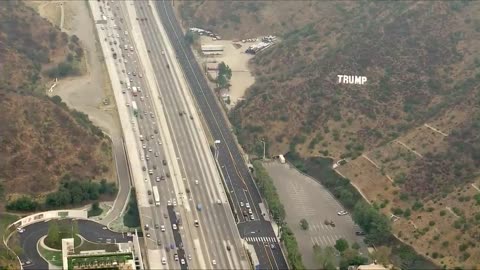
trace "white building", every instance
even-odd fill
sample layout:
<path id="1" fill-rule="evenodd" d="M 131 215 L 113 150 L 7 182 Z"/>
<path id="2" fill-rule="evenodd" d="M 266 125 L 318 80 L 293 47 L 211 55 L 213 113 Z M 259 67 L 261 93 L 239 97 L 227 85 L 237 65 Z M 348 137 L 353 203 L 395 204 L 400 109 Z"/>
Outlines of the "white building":
<path id="1" fill-rule="evenodd" d="M 223 54 L 224 50 L 224 46 L 222 45 L 218 45 L 208 44 L 206 45 L 202 45 L 201 48 L 203 54 L 206 55 L 219 55 Z"/>

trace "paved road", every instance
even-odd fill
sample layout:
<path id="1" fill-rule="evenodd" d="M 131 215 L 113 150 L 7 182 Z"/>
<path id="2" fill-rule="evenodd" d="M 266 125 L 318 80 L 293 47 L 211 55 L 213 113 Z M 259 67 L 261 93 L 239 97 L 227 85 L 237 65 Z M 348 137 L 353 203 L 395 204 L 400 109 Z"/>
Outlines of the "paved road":
<path id="1" fill-rule="evenodd" d="M 19 256 L 22 262 L 31 261 L 31 265 L 25 265 L 23 269 L 48 269 L 48 264 L 39 254 L 37 250 L 37 244 L 41 237 L 47 235 L 48 231 L 48 222 L 40 222 L 24 227 L 25 231 L 20 236 L 20 243 L 24 253 Z M 119 243 L 131 241 L 133 238 L 121 233 L 116 233 L 109 230 L 102 224 L 87 220 L 78 220 L 79 234 L 89 241 L 99 243 L 107 243 L 107 241 L 115 242 Z M 67 222 L 70 220 L 65 220 L 61 222 Z"/>
<path id="2" fill-rule="evenodd" d="M 170 1 L 156 1 L 156 7 L 169 38 L 174 46 L 176 54 L 192 90 L 193 94 L 214 139 L 222 141 L 218 146 L 218 160 L 222 167 L 222 172 L 233 202 L 239 223 L 238 227 L 241 235 L 245 238 L 247 231 L 255 231 L 257 236 L 264 237 L 275 237 L 272 225 L 263 218 L 259 205 L 262 200 L 243 158 L 232 133 L 214 94 L 209 87 L 204 77 L 201 69 L 198 65 L 190 48 L 184 42 L 184 35 L 175 17 Z M 266 242 L 251 242 L 254 246 L 260 261 L 259 268 L 284 269 L 289 268 L 279 247 L 274 249 Z M 247 202 L 251 205 L 254 221 L 248 216 L 243 216 L 242 212 L 247 209 L 243 206 Z M 249 223 L 247 226 L 241 223 Z"/>
<path id="3" fill-rule="evenodd" d="M 104 218 L 100 222 L 103 224 L 107 225 L 118 217 L 122 214 L 126 207 L 131 186 L 130 176 L 128 162 L 126 156 L 124 144 L 123 137 L 113 136 L 112 139 L 112 147 L 114 159 L 116 164 L 117 176 L 117 181 L 118 191 L 117 196 L 112 207 Z"/>
<path id="4" fill-rule="evenodd" d="M 181 91 L 189 91 L 180 86 L 178 75 L 166 67 L 168 61 L 171 68 L 175 68 L 169 54 L 163 52 L 166 47 L 155 21 L 160 19 L 155 18 L 146 2 L 135 2 L 134 11 L 130 2 L 100 5 L 109 18 L 106 30 L 109 35 L 106 42 L 119 55 L 116 66 L 125 82 L 125 103 L 131 104 L 134 100 L 138 106 L 138 118 L 131 114 L 131 122 L 138 124 L 137 137 L 138 149 L 143 149 L 137 154 L 145 168 L 144 176 L 145 183 L 142 188 L 152 191 L 153 187 L 158 187 L 160 197 L 158 206 L 140 203 L 146 198 L 139 198 L 142 215 L 142 223 L 154 229 L 156 224 L 165 226 L 166 232 L 153 229 L 149 229 L 151 241 L 147 241 L 148 254 L 168 258 L 167 268 L 178 267 L 179 263 L 173 261 L 173 252 L 168 253 L 166 247 L 172 245 L 179 247 L 181 242 L 183 249 L 177 250 L 179 257 L 185 259 L 192 268 L 210 268 L 214 267 L 232 269 L 245 268 L 246 259 L 239 254 L 242 250 L 225 195 L 206 140 L 202 141 L 202 131 L 197 115 L 187 92 L 182 96 Z M 182 223 L 178 230 L 172 230 L 172 225 L 178 222 L 171 209 L 181 217 Z M 141 91 L 136 97 L 128 87 L 140 87 Z M 145 197 L 153 203 L 153 197 L 143 190 Z M 136 20 L 136 17 L 148 17 L 148 24 L 142 20 Z M 198 220 L 200 225 L 197 229 L 193 226 L 194 220 Z M 166 206 L 174 201 L 178 202 L 176 207 Z M 202 212 L 196 209 L 198 204 L 202 205 Z M 192 261 L 187 260 L 186 254 L 191 254 Z M 164 177 L 165 180 L 157 181 L 157 177 Z M 216 260 L 216 266 L 211 265 L 212 260 Z M 144 141 L 140 141 L 140 133 L 144 137 Z M 145 45 L 152 51 L 148 54 Z M 184 116 L 179 115 L 180 111 L 185 112 Z M 163 217 L 168 211 L 167 218 Z"/>

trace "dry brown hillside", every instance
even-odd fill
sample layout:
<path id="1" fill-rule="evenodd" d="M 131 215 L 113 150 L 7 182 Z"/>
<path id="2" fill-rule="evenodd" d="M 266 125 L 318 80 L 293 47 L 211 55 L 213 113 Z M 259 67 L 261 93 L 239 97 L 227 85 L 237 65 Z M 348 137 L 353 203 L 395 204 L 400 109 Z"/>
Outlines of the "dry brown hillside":
<path id="1" fill-rule="evenodd" d="M 81 57 L 83 52 L 77 39 L 59 31 L 20 1 L 2 1 L 0 8 L 0 155 L 0 184 L 3 191 L 2 200 L 9 199 L 9 195 L 20 194 L 37 195 L 56 190 L 60 177 L 66 173 L 78 176 L 79 179 L 97 179 L 108 174 L 112 163 L 110 146 L 99 129 L 92 125 L 86 116 L 80 113 L 70 111 L 58 98 L 50 99 L 43 95 L 47 82 L 45 73 L 61 63 L 73 62 L 75 58 Z"/>
<path id="2" fill-rule="evenodd" d="M 267 140 L 268 152 L 271 156 L 296 151 L 301 157 L 328 156 L 335 159 L 346 158 L 349 162 L 338 169 L 378 208 L 388 216 L 393 213 L 402 219 L 392 224 L 392 232 L 400 239 L 444 267 L 462 266 L 472 269 L 480 259 L 480 226 L 480 179 L 480 1 L 265 1 L 257 2 L 187 1 L 180 5 L 179 12 L 186 26 L 205 28 L 228 38 L 243 38 L 268 34 L 278 34 L 282 38 L 278 44 L 257 55 L 251 63 L 257 80 L 249 90 L 245 99 L 230 115 L 240 142 L 249 153 L 262 154 L 262 137 Z M 364 85 L 338 84 L 337 75 L 366 75 L 369 81 Z"/>

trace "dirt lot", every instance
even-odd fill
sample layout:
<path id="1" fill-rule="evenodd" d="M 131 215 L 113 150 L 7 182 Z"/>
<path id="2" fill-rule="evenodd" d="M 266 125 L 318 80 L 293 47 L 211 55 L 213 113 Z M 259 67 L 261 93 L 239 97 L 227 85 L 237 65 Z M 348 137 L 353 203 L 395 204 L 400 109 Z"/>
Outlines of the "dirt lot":
<path id="1" fill-rule="evenodd" d="M 242 99 L 248 87 L 250 87 L 254 82 L 254 78 L 249 69 L 248 62 L 254 56 L 243 52 L 253 43 L 248 43 L 234 42 L 230 40 L 218 40 L 214 41 L 210 38 L 201 36 L 200 39 L 202 45 L 208 44 L 219 45 L 224 45 L 224 51 L 223 55 L 210 56 L 206 56 L 202 58 L 205 64 L 209 66 L 215 66 L 224 61 L 232 70 L 231 86 L 228 94 L 230 95 L 231 103 L 229 107 L 234 107 L 238 100 Z M 213 77 L 216 77 L 216 72 L 214 71 L 209 74 Z M 233 44 L 239 44 L 236 46 Z"/>

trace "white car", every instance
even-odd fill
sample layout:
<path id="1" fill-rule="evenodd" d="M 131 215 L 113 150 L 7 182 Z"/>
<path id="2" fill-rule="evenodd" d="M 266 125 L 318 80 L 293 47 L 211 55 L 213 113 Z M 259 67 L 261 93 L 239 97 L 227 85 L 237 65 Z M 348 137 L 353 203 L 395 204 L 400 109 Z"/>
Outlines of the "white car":
<path id="1" fill-rule="evenodd" d="M 348 212 L 343 210 L 336 213 L 338 214 L 336 215 L 341 216 L 348 215 Z"/>
<path id="2" fill-rule="evenodd" d="M 143 144 L 142 147 L 144 149 L 146 149 L 146 144 Z"/>
<path id="3" fill-rule="evenodd" d="M 195 184 L 198 185 L 199 184 L 199 180 L 195 180 Z"/>
<path id="4" fill-rule="evenodd" d="M 162 232 L 165 232 L 165 226 L 164 225 L 160 225 L 162 226 L 160 227 Z"/>
<path id="5" fill-rule="evenodd" d="M 182 265 L 185 265 L 185 260 L 182 258 L 180 262 L 181 262 Z"/>
<path id="6" fill-rule="evenodd" d="M 149 148 L 149 152 L 152 152 L 152 150 L 153 149 Z"/>
<path id="7" fill-rule="evenodd" d="M 173 199 L 173 206 L 176 206 L 177 204 L 176 199 Z"/>
<path id="8" fill-rule="evenodd" d="M 162 257 L 162 261 L 161 259 L 162 265 L 166 265 L 166 258 L 164 257 Z"/>
<path id="9" fill-rule="evenodd" d="M 167 203 L 168 206 L 171 206 L 172 204 L 170 200 L 168 200 Z"/>
<path id="10" fill-rule="evenodd" d="M 248 202 L 245 204 L 247 209 L 249 209 L 250 208 L 250 204 Z"/>
<path id="11" fill-rule="evenodd" d="M 160 182 L 160 177 L 158 175 L 156 178 L 157 183 L 158 182 Z"/>
<path id="12" fill-rule="evenodd" d="M 243 207 L 244 205 L 244 203 L 242 202 L 240 202 L 240 207 Z"/>
<path id="13" fill-rule="evenodd" d="M 216 260 L 214 258 L 212 261 L 212 265 L 216 265 Z"/>
<path id="14" fill-rule="evenodd" d="M 251 214 L 250 217 L 251 220 L 254 220 L 255 219 L 253 214 Z"/>
<path id="15" fill-rule="evenodd" d="M 173 230 L 177 230 L 177 225 L 175 224 L 172 225 Z"/>
<path id="16" fill-rule="evenodd" d="M 129 107 L 131 105 L 128 103 L 126 103 L 126 106 Z"/>
<path id="17" fill-rule="evenodd" d="M 22 233 L 26 230 L 20 227 L 18 227 L 17 230 L 18 233 Z"/>

